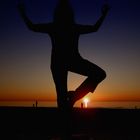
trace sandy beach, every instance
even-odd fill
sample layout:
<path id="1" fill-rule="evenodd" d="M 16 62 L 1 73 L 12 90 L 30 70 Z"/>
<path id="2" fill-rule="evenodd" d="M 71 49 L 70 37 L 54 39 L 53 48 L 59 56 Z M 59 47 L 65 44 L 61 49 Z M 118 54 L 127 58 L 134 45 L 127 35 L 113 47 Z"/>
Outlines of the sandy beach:
<path id="1" fill-rule="evenodd" d="M 84 109 L 78 108 L 74 108 L 70 115 L 70 117 L 66 118 L 65 113 L 61 113 L 57 108 L 52 108 L 40 107 L 36 108 L 30 107 L 0 107 L 0 126 L 1 140 L 13 139 L 20 140 L 34 140 L 38 139 L 45 140 L 61 140 L 61 136 L 65 133 L 70 130 L 71 138 L 73 140 L 140 140 L 139 125 L 140 127 L 140 109 L 118 109 L 96 108 Z M 70 124 L 70 129 L 65 128 Z"/>

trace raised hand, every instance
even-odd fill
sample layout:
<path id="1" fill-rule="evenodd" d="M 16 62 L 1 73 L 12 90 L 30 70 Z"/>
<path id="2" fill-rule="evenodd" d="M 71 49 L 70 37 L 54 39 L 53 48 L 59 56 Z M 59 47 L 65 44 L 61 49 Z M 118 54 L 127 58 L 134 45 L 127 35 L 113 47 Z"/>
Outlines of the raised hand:
<path id="1" fill-rule="evenodd" d="M 110 6 L 107 4 L 105 4 L 103 5 L 101 11 L 102 9 L 102 14 L 105 15 L 107 14 L 110 9 Z"/>
<path id="2" fill-rule="evenodd" d="M 17 5 L 18 10 L 22 13 L 26 12 L 25 11 L 25 6 L 22 2 L 18 2 L 20 3 Z"/>

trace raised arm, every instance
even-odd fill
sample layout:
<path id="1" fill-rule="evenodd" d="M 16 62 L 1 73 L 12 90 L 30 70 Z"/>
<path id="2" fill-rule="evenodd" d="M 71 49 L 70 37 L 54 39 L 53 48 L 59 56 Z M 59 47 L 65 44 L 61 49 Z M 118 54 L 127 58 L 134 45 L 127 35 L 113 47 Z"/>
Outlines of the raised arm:
<path id="1" fill-rule="evenodd" d="M 48 33 L 51 32 L 51 23 L 43 24 L 36 24 L 32 23 L 32 22 L 27 16 L 25 11 L 25 7 L 24 4 L 19 4 L 18 7 L 19 12 L 22 18 L 29 29 L 36 32 Z"/>
<path id="2" fill-rule="evenodd" d="M 94 25 L 78 25 L 78 31 L 81 33 L 79 34 L 84 34 L 98 31 L 98 30 L 102 24 L 110 8 L 109 5 L 105 4 L 107 5 L 103 5 L 102 10 L 102 15 L 101 16 Z"/>

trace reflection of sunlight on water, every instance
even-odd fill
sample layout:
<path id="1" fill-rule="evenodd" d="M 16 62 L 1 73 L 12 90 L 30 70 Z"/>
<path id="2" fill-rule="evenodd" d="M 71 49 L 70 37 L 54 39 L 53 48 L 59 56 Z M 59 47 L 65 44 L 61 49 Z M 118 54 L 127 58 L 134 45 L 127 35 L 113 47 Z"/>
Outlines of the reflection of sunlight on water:
<path id="1" fill-rule="evenodd" d="M 98 102 L 90 101 L 88 104 L 88 108 L 135 108 L 140 109 L 140 102 L 116 102 L 117 101 L 111 102 Z M 0 106 L 18 106 L 33 107 L 34 104 L 35 106 L 36 101 L 25 101 L 27 102 L 23 101 L 0 101 Z M 57 103 L 53 101 L 38 101 L 38 107 L 57 107 Z M 81 101 L 78 101 L 75 105 L 75 107 L 81 107 Z"/>

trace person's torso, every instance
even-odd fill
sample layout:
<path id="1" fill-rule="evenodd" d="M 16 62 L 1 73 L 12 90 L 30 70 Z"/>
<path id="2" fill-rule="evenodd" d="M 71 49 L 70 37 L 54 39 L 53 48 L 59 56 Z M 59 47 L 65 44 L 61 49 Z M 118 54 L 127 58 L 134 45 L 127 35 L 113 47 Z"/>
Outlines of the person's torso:
<path id="1" fill-rule="evenodd" d="M 53 32 L 50 34 L 52 42 L 52 51 L 53 55 L 59 56 L 61 58 L 66 57 L 64 58 L 71 57 L 72 57 L 79 54 L 78 49 L 78 45 L 79 35 L 76 30 L 76 28 L 74 25 L 69 27 L 55 26 L 53 28 Z"/>

